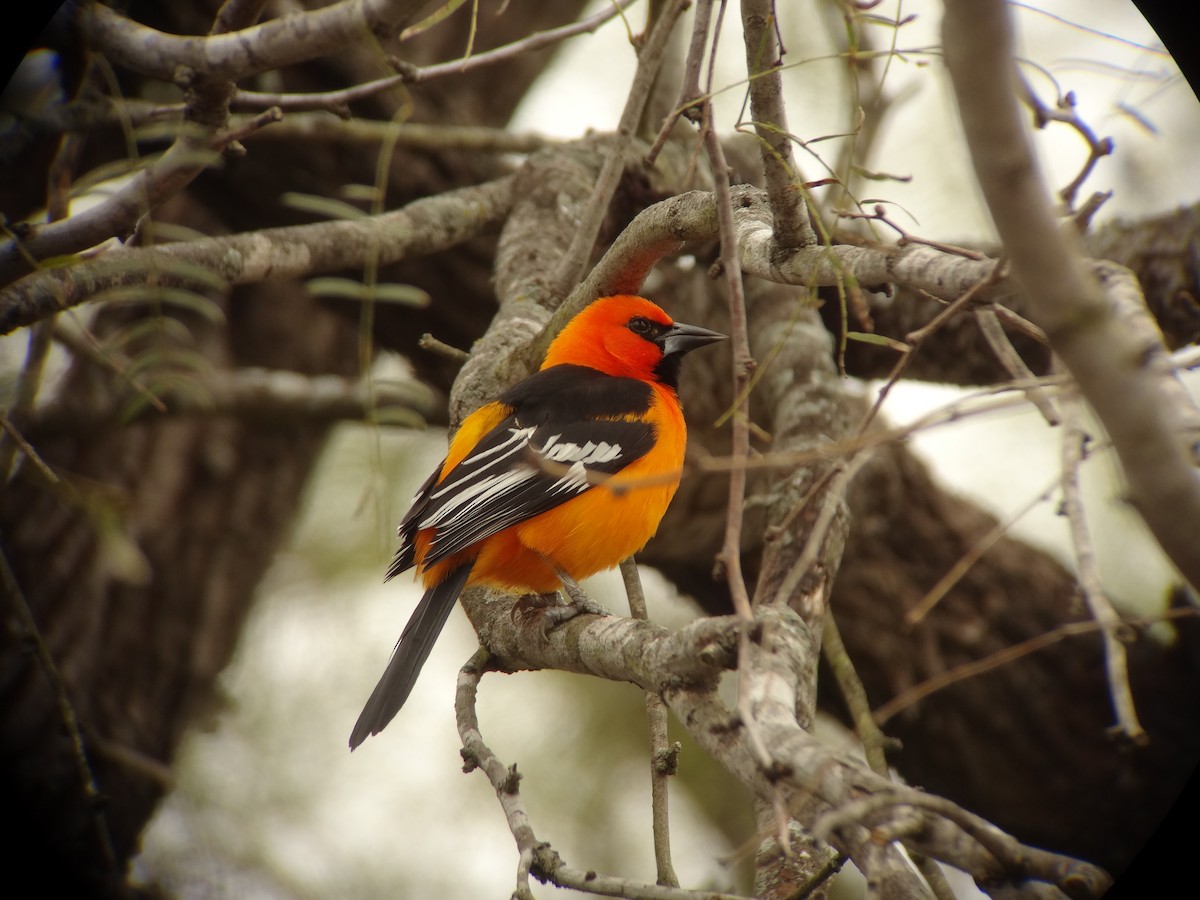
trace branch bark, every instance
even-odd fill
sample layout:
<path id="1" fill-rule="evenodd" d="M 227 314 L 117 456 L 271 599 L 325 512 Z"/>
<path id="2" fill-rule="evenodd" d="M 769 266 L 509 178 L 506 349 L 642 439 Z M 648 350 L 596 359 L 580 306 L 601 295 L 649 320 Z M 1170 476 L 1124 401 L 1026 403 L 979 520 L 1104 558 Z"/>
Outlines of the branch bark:
<path id="1" fill-rule="evenodd" d="M 356 42 L 374 40 L 376 35 L 391 38 L 410 22 L 423 4 L 418 0 L 342 0 L 326 7 L 295 13 L 229 33 L 204 36 L 184 36 L 168 34 L 140 24 L 97 2 L 89 2 L 80 10 L 78 24 L 82 37 L 114 65 L 165 82 L 193 74 L 235 80 L 270 70 L 284 68 L 329 55 Z"/>
<path id="2" fill-rule="evenodd" d="M 1103 294 L 1121 290 L 1126 277 L 1107 266 L 1088 274 L 1081 260 L 1078 245 L 1053 215 L 1050 200 L 1019 112 L 1012 28 L 1008 7 L 999 0 L 968 4 L 958 0 L 947 0 L 943 28 L 943 46 L 976 174 L 1015 274 L 1033 299 L 1035 322 L 1041 326 L 1114 442 L 1129 486 L 1130 499 L 1174 564 L 1194 587 L 1200 584 L 1200 477 L 1194 465 L 1195 440 L 1181 441 L 1181 420 L 1162 390 L 1165 368 L 1161 340 L 1129 326 L 1116 305 Z"/>
<path id="3" fill-rule="evenodd" d="M 512 198 L 512 180 L 505 179 L 416 200 L 402 209 L 371 217 L 255 231 L 243 234 L 106 253 L 94 261 L 33 273 L 0 293 L 0 335 L 89 300 L 102 300 L 105 292 L 123 286 L 151 282 L 159 286 L 209 290 L 227 285 L 258 283 L 273 278 L 299 277 L 378 264 L 385 265 L 416 256 L 431 254 L 497 228 L 507 214 Z"/>

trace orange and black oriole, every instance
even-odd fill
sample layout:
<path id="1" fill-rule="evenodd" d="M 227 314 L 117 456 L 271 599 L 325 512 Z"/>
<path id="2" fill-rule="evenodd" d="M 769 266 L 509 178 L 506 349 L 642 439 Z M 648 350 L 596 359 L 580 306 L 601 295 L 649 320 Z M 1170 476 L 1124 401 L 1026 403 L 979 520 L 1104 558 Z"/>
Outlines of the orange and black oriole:
<path id="1" fill-rule="evenodd" d="M 420 488 L 398 529 L 400 544 L 386 578 L 415 567 L 427 589 L 399 639 L 386 670 L 363 709 L 350 737 L 351 750 L 386 726 L 404 704 L 461 590 L 473 583 L 524 593 L 549 593 L 563 586 L 562 573 L 577 581 L 614 566 L 643 547 L 654 534 L 678 486 L 686 442 L 686 427 L 676 389 L 681 360 L 687 352 L 726 337 L 718 332 L 675 322 L 658 306 L 641 297 L 624 295 L 598 299 L 573 318 L 551 344 L 540 370 L 467 417 L 452 440 L 446 459 Z"/>

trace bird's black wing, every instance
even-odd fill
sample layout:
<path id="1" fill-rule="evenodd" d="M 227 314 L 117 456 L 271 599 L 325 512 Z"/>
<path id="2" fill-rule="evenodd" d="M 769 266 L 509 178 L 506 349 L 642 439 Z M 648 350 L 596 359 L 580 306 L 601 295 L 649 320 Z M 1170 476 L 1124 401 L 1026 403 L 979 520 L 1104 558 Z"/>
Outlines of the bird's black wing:
<path id="1" fill-rule="evenodd" d="M 650 451 L 656 439 L 653 425 L 643 419 L 651 403 L 651 387 L 638 379 L 613 377 L 586 367 L 562 365 L 538 372 L 498 398 L 512 412 L 479 441 L 473 450 L 439 482 L 428 481 L 401 527 L 401 547 L 396 560 L 413 558 L 412 542 L 418 530 L 436 529 L 424 562 L 430 566 L 478 541 L 557 506 L 593 488 L 596 476 L 611 476 Z"/>

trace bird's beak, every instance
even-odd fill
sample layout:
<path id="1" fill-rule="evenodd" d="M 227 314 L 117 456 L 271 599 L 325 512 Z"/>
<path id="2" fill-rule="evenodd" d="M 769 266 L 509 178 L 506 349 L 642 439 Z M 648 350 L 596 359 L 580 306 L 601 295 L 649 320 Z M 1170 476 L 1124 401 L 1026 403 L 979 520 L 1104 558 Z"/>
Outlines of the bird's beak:
<path id="1" fill-rule="evenodd" d="M 675 323 L 659 337 L 658 342 L 662 349 L 663 356 L 681 355 L 711 343 L 727 339 L 726 335 L 697 326 L 681 323 Z"/>

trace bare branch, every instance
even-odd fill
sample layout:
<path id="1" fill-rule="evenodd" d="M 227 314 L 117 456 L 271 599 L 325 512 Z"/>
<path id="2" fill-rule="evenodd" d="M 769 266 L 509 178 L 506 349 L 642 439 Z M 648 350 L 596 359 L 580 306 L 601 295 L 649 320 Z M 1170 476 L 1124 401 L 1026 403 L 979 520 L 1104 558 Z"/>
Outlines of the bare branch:
<path id="1" fill-rule="evenodd" d="M 482 604 L 480 637 L 501 669 L 556 668 L 630 682 L 658 693 L 698 742 L 758 796 L 769 797 L 779 784 L 800 804 L 811 796 L 832 818 L 825 820 L 829 840 L 870 871 L 865 849 L 874 844 L 868 833 L 903 843 L 968 872 L 981 881 L 1016 883 L 1030 878 L 1072 887 L 1072 896 L 1098 896 L 1109 883 L 1104 874 L 1088 864 L 1025 848 L 998 829 L 944 801 L 880 778 L 851 757 L 830 750 L 801 728 L 795 717 L 797 691 L 808 682 L 818 649 L 799 617 L 785 607 L 760 608 L 750 651 L 762 657 L 751 668 L 767 675 L 753 697 L 753 710 L 771 761 L 765 769 L 738 717 L 722 703 L 716 691 L 718 671 L 735 664 L 733 649 L 744 626 L 734 617 L 702 619 L 675 633 L 638 620 L 582 615 L 544 635 L 539 628 L 515 623 L 507 611 L 512 600 L 474 589 L 474 603 Z M 919 827 L 903 827 L 909 809 L 920 810 Z M 870 808 L 854 806 L 866 797 Z M 688 659 L 685 670 L 672 663 Z"/>
<path id="2" fill-rule="evenodd" d="M 947 0 L 943 28 L 943 45 L 976 173 L 1016 276 L 1030 293 L 1034 321 L 1041 326 L 1111 437 L 1129 484 L 1130 498 L 1171 560 L 1194 587 L 1200 580 L 1200 475 L 1194 467 L 1193 446 L 1183 441 L 1180 418 L 1164 394 L 1165 351 L 1157 331 L 1122 313 L 1111 299 L 1118 292 L 1137 290 L 1131 275 L 1113 266 L 1097 266 L 1089 273 L 1072 238 L 1057 221 L 1020 114 L 1011 23 L 1007 6 L 1000 0 L 966 3 L 961 0 Z"/>
<path id="3" fill-rule="evenodd" d="M 732 200 L 729 183 L 730 171 L 712 120 L 712 101 L 704 100 L 702 108 L 703 141 L 713 175 L 720 243 L 719 257 L 729 311 L 732 352 L 731 378 L 733 395 L 731 456 L 734 464 L 729 480 L 725 534 L 719 560 L 724 569 L 735 612 L 747 619 L 752 619 L 751 601 L 741 569 L 741 540 L 747 474 L 742 464 L 750 454 L 749 421 L 750 414 L 748 389 L 757 364 L 750 350 L 745 291 L 743 286 Z"/>
<path id="4" fill-rule="evenodd" d="M 519 793 L 520 776 L 514 766 L 506 767 L 483 740 L 475 708 L 479 681 L 490 663 L 489 653 L 481 648 L 460 671 L 455 701 L 456 714 L 466 772 L 479 767 L 490 780 L 503 810 L 519 851 L 519 867 L 515 897 L 533 899 L 528 883 L 530 874 L 554 884 L 603 896 L 644 898 L 648 900 L 740 900 L 739 896 L 705 890 L 695 891 L 668 884 L 653 884 L 577 869 L 567 865 L 550 845 L 537 840 L 527 809 Z"/>
<path id="5" fill-rule="evenodd" d="M 394 142 L 394 146 L 419 150 L 458 150 L 494 153 L 530 153 L 564 142 L 560 140 L 531 132 L 519 133 L 504 129 L 464 125 L 435 125 L 412 122 L 401 123 L 358 118 L 340 119 L 329 112 L 287 114 L 278 124 L 250 135 L 250 143 L 259 144 L 298 140 L 321 141 L 332 143 L 365 143 Z"/>
<path id="6" fill-rule="evenodd" d="M 646 691 L 645 696 L 650 744 L 650 764 L 652 829 L 658 884 L 679 886 L 679 881 L 672 862 L 670 838 L 668 793 L 670 776 L 675 774 L 680 744 L 668 744 L 668 719 L 667 710 L 661 698 L 656 694 Z M 620 571 L 628 599 L 631 615 L 636 619 L 649 620 L 644 593 L 636 563 L 631 556 L 620 564 Z"/>
<path id="7" fill-rule="evenodd" d="M 1090 612 L 1102 629 L 1109 688 L 1117 718 L 1117 727 L 1124 736 L 1135 743 L 1145 744 L 1149 739 L 1138 718 L 1129 681 L 1127 659 L 1124 643 L 1133 639 L 1133 630 L 1125 624 L 1105 593 L 1098 569 L 1079 484 L 1079 468 L 1085 456 L 1090 438 L 1084 430 L 1082 405 L 1077 395 L 1068 394 L 1064 399 L 1066 418 L 1062 435 L 1061 466 L 1062 512 L 1068 521 L 1082 594 Z"/>
<path id="8" fill-rule="evenodd" d="M 615 142 L 609 151 L 569 247 L 561 259 L 551 282 L 551 293 L 562 298 L 580 281 L 586 271 L 603 221 L 616 190 L 646 105 L 656 82 L 675 23 L 688 5 L 690 0 L 672 0 L 651 24 L 649 35 L 639 50 L 637 70 L 618 124 Z"/>
<path id="9" fill-rule="evenodd" d="M 778 246 L 789 250 L 816 243 L 816 237 L 809 222 L 800 183 L 801 179 L 794 161 L 782 92 L 781 70 L 782 62 L 774 5 L 770 0 L 742 0 L 741 8 L 749 84 L 751 113 L 759 142 Z"/>
<path id="10" fill-rule="evenodd" d="M 1000 322 L 1000 318 L 995 309 L 982 308 L 976 310 L 975 315 L 981 331 L 998 359 L 1015 380 L 1026 381 L 1035 378 L 1033 373 L 1019 355 L 1008 338 Z M 1052 402 L 1039 387 L 1035 386 L 1026 391 L 1026 396 L 1039 411 L 1047 423 L 1052 426 L 1059 425 L 1060 417 Z"/>
<path id="11" fill-rule="evenodd" d="M 405 422 L 414 427 L 441 418 L 441 403 L 422 382 L 373 379 L 369 382 L 332 375 L 310 376 L 286 370 L 245 369 L 188 374 L 186 380 L 153 391 L 166 408 L 161 413 L 145 402 L 132 414 L 122 414 L 127 398 L 111 395 L 102 400 L 92 397 L 78 404 L 68 395 L 34 412 L 27 428 L 40 437 L 87 430 L 119 421 L 125 423 L 166 414 L 213 417 L 226 416 L 247 416 L 260 420 L 322 422 L 343 420 Z"/>
<path id="12" fill-rule="evenodd" d="M 214 130 L 207 134 L 187 127 L 167 151 L 140 171 L 127 183 L 101 203 L 70 218 L 40 226 L 31 226 L 19 236 L 0 245 L 0 283 L 9 283 L 30 268 L 30 261 L 39 261 L 88 249 L 112 237 L 129 235 L 139 218 L 182 190 L 220 157 L 222 151 L 252 131 L 279 120 L 281 114 L 276 110 L 242 122 L 236 129 Z"/>
<path id="13" fill-rule="evenodd" d="M 94 260 L 68 267 L 44 270 L 28 276 L 0 292 L 0 334 L 8 332 L 94 298 L 108 289 L 150 281 L 156 285 L 211 289 L 216 283 L 241 284 L 283 277 L 298 277 L 362 266 L 372 259 L 383 265 L 407 257 L 436 252 L 493 229 L 503 220 L 511 202 L 511 177 L 418 200 L 401 209 L 373 217 L 263 230 L 251 233 L 107 253 Z"/>
<path id="14" fill-rule="evenodd" d="M 516 56 L 547 47 L 580 34 L 591 33 L 632 4 L 635 0 L 616 0 L 590 16 L 557 28 L 536 32 L 502 47 L 435 65 L 415 67 L 405 63 L 398 74 L 342 90 L 304 94 L 271 94 L 242 90 L 233 99 L 234 108 L 250 109 L 277 106 L 285 110 L 344 110 L 349 104 L 401 85 L 419 84 L 447 76 L 458 76 L 465 72 L 512 60 Z"/>
<path id="15" fill-rule="evenodd" d="M 80 12 L 78 22 L 82 34 L 112 65 L 170 82 L 192 74 L 232 80 L 322 57 L 355 43 L 372 39 L 374 34 L 395 34 L 410 22 L 423 3 L 419 0 L 343 0 L 325 7 L 285 16 L 229 33 L 203 37 L 166 34 L 132 21 L 98 2 L 87 3 Z"/>

